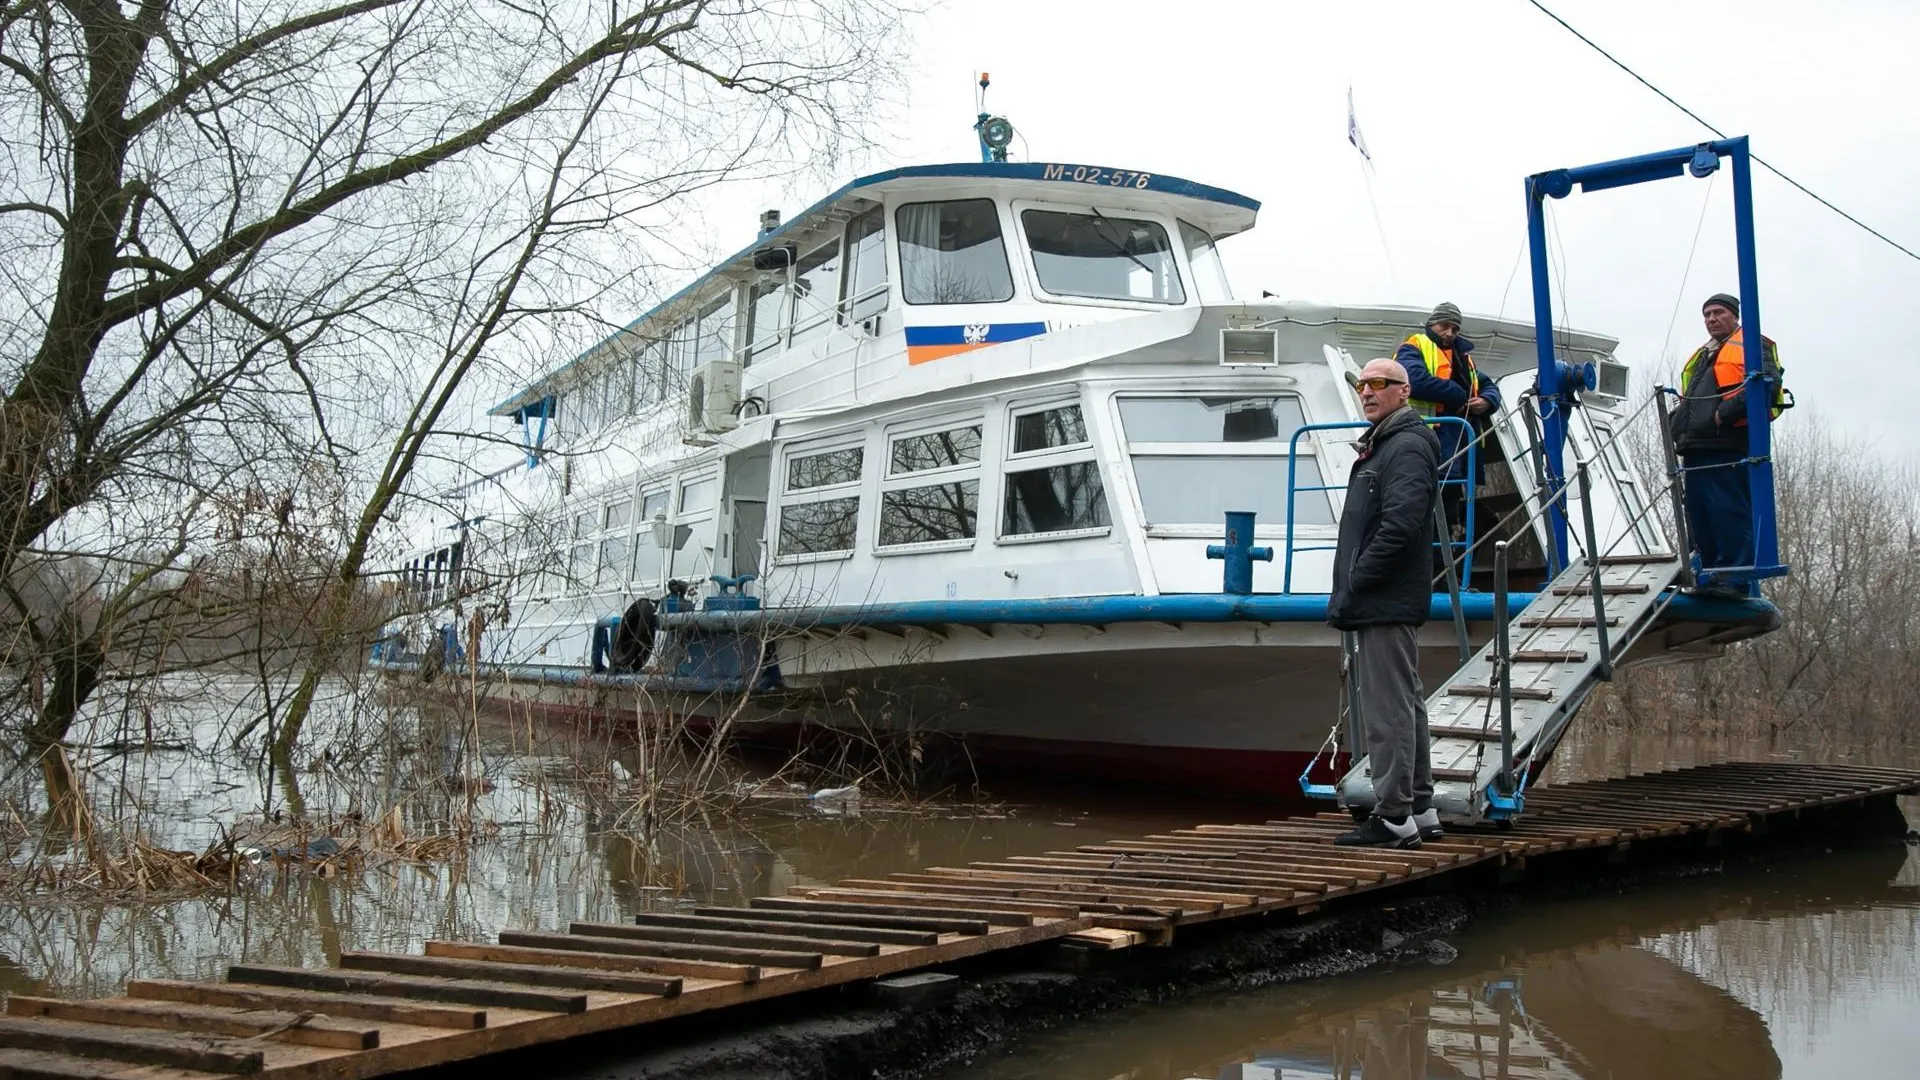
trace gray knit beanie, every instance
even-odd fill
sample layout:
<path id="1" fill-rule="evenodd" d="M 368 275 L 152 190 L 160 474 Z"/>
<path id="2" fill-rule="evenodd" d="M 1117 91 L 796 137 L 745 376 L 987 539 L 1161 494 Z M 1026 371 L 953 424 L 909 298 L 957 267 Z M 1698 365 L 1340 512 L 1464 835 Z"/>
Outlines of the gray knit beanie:
<path id="1" fill-rule="evenodd" d="M 1463 320 L 1460 309 L 1453 302 L 1440 302 L 1426 319 L 1425 325 L 1430 326 L 1442 322 L 1447 322 L 1459 327 L 1463 324 Z"/>
<path id="2" fill-rule="evenodd" d="M 1737 318 L 1740 310 L 1740 302 L 1738 298 L 1726 293 L 1716 293 L 1708 298 L 1703 304 L 1702 310 L 1709 306 L 1720 305 L 1728 309 Z"/>

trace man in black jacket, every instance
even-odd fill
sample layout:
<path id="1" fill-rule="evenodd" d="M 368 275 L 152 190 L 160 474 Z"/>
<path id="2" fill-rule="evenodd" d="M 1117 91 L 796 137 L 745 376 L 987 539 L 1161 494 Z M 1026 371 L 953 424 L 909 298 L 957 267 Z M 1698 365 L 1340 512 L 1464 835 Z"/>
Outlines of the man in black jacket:
<path id="1" fill-rule="evenodd" d="M 1409 404 L 1407 371 L 1396 360 L 1378 359 L 1367 364 L 1357 382 L 1364 416 L 1373 424 L 1357 443 L 1359 455 L 1351 473 L 1339 526 L 1328 615 L 1331 626 L 1358 635 L 1354 677 L 1376 799 L 1372 817 L 1335 843 L 1413 848 L 1442 831 L 1434 808 L 1427 719 L 1417 665 L 1417 634 L 1433 602 L 1429 574 L 1440 448 L 1439 439 Z"/>

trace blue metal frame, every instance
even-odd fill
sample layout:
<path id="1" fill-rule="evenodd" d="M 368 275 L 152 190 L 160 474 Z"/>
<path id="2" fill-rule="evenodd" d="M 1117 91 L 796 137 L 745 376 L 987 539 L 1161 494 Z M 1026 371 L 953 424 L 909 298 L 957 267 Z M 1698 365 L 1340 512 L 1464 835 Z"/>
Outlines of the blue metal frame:
<path id="1" fill-rule="evenodd" d="M 1722 157 L 1731 159 L 1734 194 L 1734 221 L 1743 333 L 1746 341 L 1764 343 L 1757 279 L 1750 154 L 1747 136 L 1743 136 L 1585 166 L 1536 173 L 1525 180 L 1534 305 L 1539 386 L 1552 539 L 1550 556 L 1555 572 L 1567 564 L 1569 527 L 1564 501 L 1557 498 L 1565 484 L 1564 447 L 1567 431 L 1552 340 L 1553 321 L 1544 219 L 1544 199 L 1566 197 L 1577 186 L 1586 193 L 1689 174 L 1699 179 L 1716 171 Z M 1773 388 L 1764 366 L 1764 345 L 1745 349 L 1746 381 L 1750 391 L 1747 395 L 1749 450 L 1742 467 L 1748 468 L 1753 508 L 1754 567 L 1737 568 L 1715 575 L 1726 580 L 1748 582 L 1789 573 L 1779 558 L 1770 429 Z"/>
<path id="2" fill-rule="evenodd" d="M 1285 540 L 1285 561 L 1282 593 L 1292 595 L 1291 583 L 1295 553 L 1300 552 L 1334 550 L 1330 545 L 1296 547 L 1294 533 L 1296 493 L 1306 491 L 1345 491 L 1345 485 L 1325 485 L 1302 487 L 1297 485 L 1297 446 L 1302 435 L 1313 431 L 1369 428 L 1371 424 L 1365 421 L 1347 421 L 1303 425 L 1295 429 L 1289 443 L 1287 517 Z M 1469 421 L 1459 417 L 1427 417 L 1428 425 L 1455 424 L 1463 426 L 1467 451 L 1466 472 L 1462 479 L 1440 481 L 1441 486 L 1460 485 L 1466 489 L 1465 534 L 1462 542 L 1439 541 L 1450 547 L 1463 547 L 1465 556 L 1459 575 L 1463 589 L 1470 578 L 1475 537 L 1474 482 L 1477 475 L 1478 447 Z"/>

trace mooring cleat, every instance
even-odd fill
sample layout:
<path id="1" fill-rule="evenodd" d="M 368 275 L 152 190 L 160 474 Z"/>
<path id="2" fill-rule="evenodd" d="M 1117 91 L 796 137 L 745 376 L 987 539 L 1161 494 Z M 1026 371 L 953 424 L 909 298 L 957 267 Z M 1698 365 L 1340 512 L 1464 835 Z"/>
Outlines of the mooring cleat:
<path id="1" fill-rule="evenodd" d="M 1398 824 L 1378 816 L 1371 816 L 1356 828 L 1335 838 L 1333 844 L 1343 846 L 1373 846 L 1403 849 L 1418 849 L 1421 845 L 1420 830 L 1411 817 L 1405 818 Z"/>

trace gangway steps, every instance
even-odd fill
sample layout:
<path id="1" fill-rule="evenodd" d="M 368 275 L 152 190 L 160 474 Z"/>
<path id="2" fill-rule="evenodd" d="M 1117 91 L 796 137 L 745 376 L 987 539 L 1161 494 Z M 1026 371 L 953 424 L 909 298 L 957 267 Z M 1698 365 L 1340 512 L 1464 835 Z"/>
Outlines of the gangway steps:
<path id="1" fill-rule="evenodd" d="M 1522 650 L 1512 653 L 1511 660 L 1516 663 L 1577 663 L 1585 661 L 1589 654 L 1580 650 Z"/>
<path id="2" fill-rule="evenodd" d="M 1432 691 L 1426 703 L 1437 808 L 1449 818 L 1477 821 L 1518 812 L 1504 796 L 1552 751 L 1575 713 L 1612 669 L 1607 660 L 1624 652 L 1653 621 L 1684 564 L 1672 554 L 1639 553 L 1574 562 L 1555 577 L 1510 624 L 1506 698 L 1503 703 L 1496 643 L 1492 641 Z M 1350 811 L 1370 807 L 1374 799 L 1367 759 L 1360 757 L 1335 790 Z M 1510 717 L 1513 776 L 1503 780 L 1502 713 Z M 1505 785 L 1495 799 L 1495 782 Z"/>

